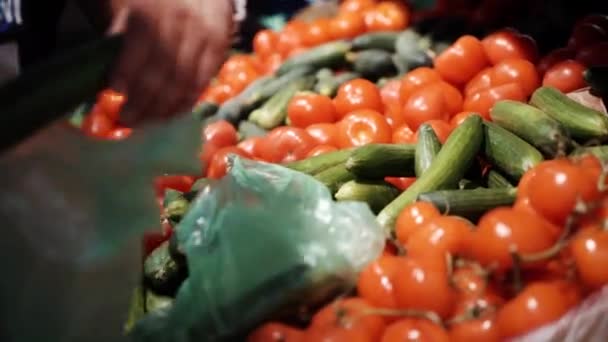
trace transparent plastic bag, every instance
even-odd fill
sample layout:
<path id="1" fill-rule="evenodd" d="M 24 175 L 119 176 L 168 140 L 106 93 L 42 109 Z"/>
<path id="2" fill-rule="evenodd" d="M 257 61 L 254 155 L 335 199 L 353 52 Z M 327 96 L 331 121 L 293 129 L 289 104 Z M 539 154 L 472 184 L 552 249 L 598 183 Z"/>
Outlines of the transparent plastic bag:
<path id="1" fill-rule="evenodd" d="M 3 235 L 0 239 L 0 257 L 5 265 L 0 288 L 0 341 L 119 341 L 122 337 L 130 296 L 141 274 L 141 232 L 159 226 L 158 207 L 154 200 L 153 178 L 165 173 L 196 174 L 201 171 L 197 156 L 200 149 L 201 124 L 188 116 L 175 121 L 139 128 L 126 140 L 118 142 L 98 141 L 87 138 L 62 122 L 52 125 L 0 156 L 0 216 L 3 222 Z"/>
<path id="2" fill-rule="evenodd" d="M 187 257 L 190 276 L 181 287 L 170 310 L 150 314 L 135 327 L 134 336 L 141 341 L 240 341 L 241 335 L 265 320 L 281 314 L 283 309 L 314 305 L 341 290 L 352 288 L 358 272 L 381 253 L 386 236 L 365 203 L 334 202 L 327 188 L 311 177 L 277 165 L 256 162 L 235 158 L 230 173 L 214 186 L 209 186 L 199 194 L 177 228 L 178 240 Z"/>

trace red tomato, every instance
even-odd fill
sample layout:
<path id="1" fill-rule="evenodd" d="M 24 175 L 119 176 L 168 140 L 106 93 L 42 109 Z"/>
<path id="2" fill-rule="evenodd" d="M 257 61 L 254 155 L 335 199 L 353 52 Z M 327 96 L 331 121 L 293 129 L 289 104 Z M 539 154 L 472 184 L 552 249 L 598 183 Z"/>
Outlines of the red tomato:
<path id="1" fill-rule="evenodd" d="M 435 218 L 440 217 L 441 214 L 435 206 L 429 202 L 416 202 L 409 205 L 404 208 L 399 215 L 396 222 L 395 229 L 397 240 L 404 245 L 406 245 L 411 235 L 420 228 Z"/>
<path id="2" fill-rule="evenodd" d="M 206 174 L 206 170 L 207 170 L 211 163 L 211 161 L 214 155 L 214 154 L 221 148 L 211 143 L 207 143 L 202 146 L 202 150 L 200 155 L 199 158 L 200 159 L 203 172 L 203 174 Z"/>
<path id="3" fill-rule="evenodd" d="M 310 329 L 317 329 L 325 327 L 338 327 L 347 331 L 354 331 L 366 337 L 370 341 L 375 341 L 381 336 L 386 324 L 382 316 L 370 314 L 362 314 L 366 311 L 373 309 L 372 305 L 364 299 L 355 297 L 337 301 L 329 304 L 316 313 L 311 319 Z M 312 342 L 317 340 L 309 340 Z"/>
<path id="4" fill-rule="evenodd" d="M 319 156 L 319 155 L 335 151 L 339 150 L 334 146 L 332 145 L 319 145 L 310 150 L 306 157 L 308 158 L 311 157 Z"/>
<path id="5" fill-rule="evenodd" d="M 392 134 L 391 129 L 385 118 L 379 113 L 373 110 L 364 110 L 356 110 L 347 115 L 337 124 L 338 132 L 338 139 L 339 147 L 344 148 L 360 146 L 372 143 L 390 143 Z"/>
<path id="6" fill-rule="evenodd" d="M 452 117 L 450 121 L 450 125 L 452 126 L 452 130 L 458 126 L 462 123 L 470 116 L 474 115 L 478 115 L 480 114 L 473 112 L 469 111 L 465 111 L 459 113 Z"/>
<path id="7" fill-rule="evenodd" d="M 266 29 L 257 32 L 254 37 L 252 43 L 255 54 L 263 58 L 267 57 L 275 53 L 279 37 L 278 33 L 272 30 Z"/>
<path id="8" fill-rule="evenodd" d="M 512 29 L 504 29 L 488 36 L 482 40 L 482 44 L 491 64 L 495 65 L 504 60 L 516 58 L 517 59 L 524 59 L 536 64 L 538 57 L 538 49 L 534 40 L 529 36 L 520 34 L 520 33 Z"/>
<path id="9" fill-rule="evenodd" d="M 246 152 L 239 148 L 235 146 L 229 146 L 221 148 L 214 154 L 208 169 L 207 173 L 207 177 L 213 179 L 220 179 L 225 176 L 227 172 L 228 162 L 228 157 L 231 155 L 237 155 L 246 158 L 251 158 Z"/>
<path id="10" fill-rule="evenodd" d="M 264 324 L 248 335 L 246 342 L 302 342 L 305 334 L 301 330 L 276 322 L 270 322 Z"/>
<path id="11" fill-rule="evenodd" d="M 562 48 L 554 50 L 541 59 L 537 66 L 538 73 L 543 76 L 547 70 L 554 65 L 562 61 L 576 57 L 575 56 L 575 51 L 571 49 L 567 48 Z"/>
<path id="12" fill-rule="evenodd" d="M 384 115 L 385 115 L 387 121 L 392 128 L 396 128 L 401 126 L 405 124 L 405 120 L 402 114 L 402 109 L 400 104 L 393 104 L 385 106 L 385 111 Z"/>
<path id="13" fill-rule="evenodd" d="M 492 210 L 485 214 L 479 222 L 478 227 L 471 236 L 470 253 L 473 258 L 485 266 L 494 265 L 498 271 L 503 271 L 512 267 L 511 248 L 515 248 L 517 252 L 527 254 L 541 252 L 550 247 L 556 242 L 549 224 L 540 217 L 527 212 L 519 211 L 506 207 Z"/>
<path id="14" fill-rule="evenodd" d="M 604 66 L 608 65 L 608 42 L 602 42 L 580 49 L 576 55 L 576 60 L 587 66 Z"/>
<path id="15" fill-rule="evenodd" d="M 251 68 L 255 71 L 255 66 L 252 59 L 251 55 L 241 54 L 236 54 L 229 57 L 224 63 L 220 69 L 218 73 L 218 79 L 222 80 L 227 77 L 236 72 L 241 70 Z"/>
<path id="16" fill-rule="evenodd" d="M 333 146 L 338 147 L 338 130 L 337 125 L 325 123 L 319 124 L 314 124 L 307 127 L 306 130 L 311 137 L 315 140 L 318 145 L 329 145 Z"/>
<path id="17" fill-rule="evenodd" d="M 463 107 L 464 111 L 470 111 L 478 113 L 486 120 L 490 120 L 489 112 L 496 102 L 503 100 L 511 100 L 525 102 L 527 98 L 519 84 L 515 83 L 510 83 L 493 87 L 470 96 L 465 99 Z"/>
<path id="18" fill-rule="evenodd" d="M 211 102 L 217 104 L 222 104 L 227 100 L 237 95 L 238 92 L 234 88 L 233 86 L 223 83 L 218 83 L 209 86 L 201 96 L 199 101 L 206 101 Z"/>
<path id="19" fill-rule="evenodd" d="M 364 33 L 366 29 L 365 22 L 361 13 L 357 12 L 344 12 L 339 14 L 331 20 L 329 30 L 330 28 L 330 36 L 334 39 L 351 39 L 356 37 Z"/>
<path id="20" fill-rule="evenodd" d="M 380 90 L 380 94 L 382 99 L 383 104 L 388 107 L 389 106 L 400 106 L 401 102 L 400 97 L 401 80 L 391 80 L 386 83 Z"/>
<path id="21" fill-rule="evenodd" d="M 282 64 L 283 62 L 283 58 L 281 54 L 279 53 L 274 53 L 266 57 L 264 62 L 263 69 L 264 74 L 269 75 L 275 73 Z"/>
<path id="22" fill-rule="evenodd" d="M 367 265 L 359 275 L 357 286 L 357 294 L 367 301 L 372 305 L 383 308 L 396 308 L 397 304 L 394 294 L 393 281 L 398 272 L 400 261 L 400 257 L 389 255 L 385 255 Z"/>
<path id="23" fill-rule="evenodd" d="M 355 110 L 362 109 L 367 109 L 374 110 L 381 113 L 383 109 L 382 99 L 379 91 L 375 84 L 365 79 L 355 79 L 342 84 L 339 88 L 336 96 L 334 99 L 334 105 L 340 119 L 341 118 Z"/>
<path id="24" fill-rule="evenodd" d="M 390 325 L 385 331 L 380 342 L 403 342 L 407 341 L 430 342 L 449 342 L 450 340 L 448 335 L 444 328 L 430 321 L 423 319 L 409 318 L 405 318 Z"/>
<path id="25" fill-rule="evenodd" d="M 258 149 L 261 142 L 263 138 L 261 137 L 252 137 L 239 142 L 237 145 L 238 148 L 244 151 L 249 155 L 253 157 L 258 157 Z"/>
<path id="26" fill-rule="evenodd" d="M 460 317 L 467 315 L 473 316 L 471 318 L 451 325 L 449 333 L 451 342 L 466 342 L 473 341 L 496 342 L 501 341 L 499 329 L 497 325 L 494 310 L 503 304 L 503 300 L 499 297 L 481 293 L 474 296 L 466 297 L 459 301 L 455 316 Z"/>
<path id="27" fill-rule="evenodd" d="M 119 127 L 110 131 L 110 132 L 107 137 L 108 139 L 113 140 L 123 140 L 127 138 L 131 135 L 132 131 L 132 129 L 127 127 Z"/>
<path id="28" fill-rule="evenodd" d="M 330 25 L 330 21 L 325 18 L 320 18 L 310 23 L 307 29 L 302 36 L 302 41 L 305 46 L 316 46 L 326 42 L 331 39 Z"/>
<path id="29" fill-rule="evenodd" d="M 444 80 L 456 85 L 464 85 L 488 65 L 488 60 L 481 43 L 477 38 L 469 35 L 465 35 L 458 39 L 457 41 L 435 58 L 435 69 L 441 76 Z"/>
<path id="30" fill-rule="evenodd" d="M 121 111 L 126 101 L 126 97 L 122 94 L 111 89 L 107 89 L 98 94 L 97 102 L 101 109 L 112 121 L 116 122 L 118 119 Z"/>
<path id="31" fill-rule="evenodd" d="M 203 138 L 205 142 L 214 144 L 219 147 L 223 147 L 235 145 L 238 139 L 237 136 L 237 132 L 235 128 L 232 124 L 225 120 L 221 120 L 210 124 L 205 127 L 203 131 Z"/>
<path id="32" fill-rule="evenodd" d="M 593 45 L 597 43 L 604 42 L 608 40 L 608 36 L 606 31 L 601 27 L 595 24 L 591 23 L 580 23 L 582 24 L 576 25 L 568 42 L 569 47 L 575 50 L 579 50 L 588 46 Z"/>
<path id="33" fill-rule="evenodd" d="M 401 191 L 404 191 L 408 188 L 416 181 L 416 177 L 385 177 L 385 181 L 391 184 Z"/>
<path id="34" fill-rule="evenodd" d="M 222 76 L 221 81 L 231 87 L 235 93 L 239 93 L 246 87 L 255 80 L 260 77 L 258 71 L 253 67 L 243 67 L 233 71 Z"/>
<path id="35" fill-rule="evenodd" d="M 340 5 L 339 11 L 342 13 L 345 12 L 350 12 L 361 13 L 366 10 L 374 7 L 376 3 L 376 0 L 344 0 Z"/>
<path id="36" fill-rule="evenodd" d="M 409 25 L 410 13 L 404 5 L 386 1 L 381 1 L 376 5 L 365 13 L 365 23 L 368 31 L 397 31 L 405 29 Z"/>
<path id="37" fill-rule="evenodd" d="M 551 67 L 545 74 L 542 82 L 543 86 L 551 86 L 556 88 L 562 92 L 566 93 L 585 87 L 586 84 L 582 73 L 586 70 L 585 66 L 578 62 L 573 60 L 565 60 L 567 61 L 560 62 Z"/>
<path id="38" fill-rule="evenodd" d="M 575 236 L 570 243 L 570 252 L 574 261 L 579 278 L 586 287 L 591 290 L 597 290 L 608 283 L 608 273 L 605 267 L 600 266 L 605 265 L 608 260 L 608 233 L 598 225 L 596 226 L 581 230 Z"/>
<path id="39" fill-rule="evenodd" d="M 345 329 L 339 326 L 335 326 L 328 325 L 319 328 L 315 327 L 308 329 L 304 337 L 304 341 L 309 342 L 373 342 L 377 339 L 370 338 L 362 329 Z"/>
<path id="40" fill-rule="evenodd" d="M 529 61 L 522 59 L 508 59 L 501 62 L 494 67 L 494 73 L 492 77 L 493 85 L 497 86 L 515 82 L 520 85 L 521 89 L 527 97 L 535 91 L 540 85 L 540 79 L 535 66 Z"/>
<path id="41" fill-rule="evenodd" d="M 114 127 L 114 122 L 108 116 L 103 113 L 99 111 L 94 111 L 88 115 L 87 115 L 83 121 L 81 128 L 84 133 L 89 136 L 99 138 L 104 138 L 108 136 L 108 135 Z"/>
<path id="42" fill-rule="evenodd" d="M 189 192 L 195 180 L 194 177 L 189 176 L 177 175 L 166 175 L 154 178 L 154 186 L 156 194 L 160 196 L 164 196 L 166 190 L 171 189 L 176 190 L 182 192 Z"/>
<path id="43" fill-rule="evenodd" d="M 443 92 L 441 88 L 433 85 L 435 84 L 429 84 L 415 91 L 409 98 L 405 104 L 402 113 L 406 122 L 412 130 L 417 130 L 420 125 L 430 120 L 449 120 L 449 114 Z"/>
<path id="44" fill-rule="evenodd" d="M 447 113 L 451 116 L 461 111 L 463 103 L 463 97 L 460 91 L 449 83 L 443 81 L 439 81 L 428 85 L 423 88 L 426 89 L 436 88 L 442 93 Z"/>
<path id="45" fill-rule="evenodd" d="M 441 81 L 441 77 L 437 71 L 428 67 L 419 67 L 405 74 L 401 80 L 400 93 L 400 98 L 402 103 L 406 103 L 410 96 L 417 90 L 429 84 Z"/>
<path id="46" fill-rule="evenodd" d="M 424 123 L 430 125 L 435 133 L 442 144 L 446 142 L 453 128 L 451 124 L 445 121 L 439 120 L 429 120 Z M 418 139 L 418 130 L 414 136 L 414 140 L 417 141 Z"/>
<path id="47" fill-rule="evenodd" d="M 407 124 L 403 124 L 393 131 L 391 142 L 395 144 L 411 144 L 416 143 L 417 139 L 416 135 Z"/>
<path id="48" fill-rule="evenodd" d="M 463 255 L 468 248 L 469 238 L 472 228 L 472 224 L 461 218 L 454 216 L 439 216 L 430 219 L 430 221 L 416 229 L 409 237 L 407 241 L 407 250 L 408 256 L 421 258 L 430 253 L 439 253 L 442 255 L 449 253 L 452 255 Z"/>
<path id="49" fill-rule="evenodd" d="M 317 145 L 314 138 L 309 135 L 305 130 L 300 128 L 283 126 L 276 128 L 269 132 L 260 144 L 260 156 L 266 161 L 274 163 L 285 163 L 302 159 L 307 155 L 309 151 Z"/>
<path id="50" fill-rule="evenodd" d="M 159 231 L 150 231 L 144 233 L 142 242 L 143 246 L 143 250 L 144 258 L 146 257 L 153 251 L 163 243 L 169 239 L 170 235 L 166 235 Z"/>
<path id="51" fill-rule="evenodd" d="M 298 47 L 302 46 L 302 38 L 305 33 L 307 29 L 307 25 L 305 22 L 298 20 L 293 20 L 288 22 L 283 29 L 279 34 L 278 42 L 276 47 L 276 51 L 278 51 L 284 57 L 288 56 L 291 51 Z"/>
<path id="52" fill-rule="evenodd" d="M 305 128 L 313 124 L 324 123 L 334 123 L 337 119 L 337 115 L 332 100 L 327 96 L 309 92 L 297 94 L 290 99 L 287 109 L 287 113 L 291 124 L 296 127 Z"/>
<path id="53" fill-rule="evenodd" d="M 494 68 L 488 67 L 479 72 L 476 76 L 467 83 L 465 88 L 464 93 L 467 97 L 484 90 L 486 90 L 492 87 L 492 79 L 494 72 Z"/>

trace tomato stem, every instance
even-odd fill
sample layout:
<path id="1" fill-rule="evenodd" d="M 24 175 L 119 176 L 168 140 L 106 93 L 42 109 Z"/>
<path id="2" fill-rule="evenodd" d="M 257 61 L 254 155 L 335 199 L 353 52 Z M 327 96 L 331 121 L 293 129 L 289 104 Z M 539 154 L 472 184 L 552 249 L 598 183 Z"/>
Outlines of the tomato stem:
<path id="1" fill-rule="evenodd" d="M 498 308 L 494 305 L 486 306 L 488 307 L 483 307 L 477 304 L 473 306 L 460 315 L 454 317 L 445 323 L 447 326 L 451 326 L 464 323 L 470 321 L 478 319 L 486 315 L 491 314 L 496 312 Z"/>
<path id="2" fill-rule="evenodd" d="M 515 246 L 511 246 L 510 251 L 511 257 L 513 261 L 512 273 L 513 277 L 513 281 L 512 283 L 515 293 L 519 293 L 523 288 L 523 283 L 521 265 L 522 260 L 519 254 L 518 254 Z"/>
<path id="3" fill-rule="evenodd" d="M 427 311 L 411 309 L 389 309 L 375 308 L 373 309 L 365 310 L 360 313 L 363 315 L 378 315 L 382 316 L 403 317 L 408 317 L 425 319 L 430 321 L 440 326 L 444 326 L 444 323 L 439 315 L 432 311 Z"/>

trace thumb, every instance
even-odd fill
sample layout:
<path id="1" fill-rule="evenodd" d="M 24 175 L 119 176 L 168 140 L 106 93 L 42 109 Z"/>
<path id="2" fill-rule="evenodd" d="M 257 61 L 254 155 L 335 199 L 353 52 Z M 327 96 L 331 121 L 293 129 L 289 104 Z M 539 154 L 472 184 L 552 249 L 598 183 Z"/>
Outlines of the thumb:
<path id="1" fill-rule="evenodd" d="M 108 30 L 108 34 L 116 34 L 123 33 L 126 29 L 128 21 L 129 13 L 129 8 L 126 6 L 121 8 L 117 11 L 113 17 L 112 22 Z"/>

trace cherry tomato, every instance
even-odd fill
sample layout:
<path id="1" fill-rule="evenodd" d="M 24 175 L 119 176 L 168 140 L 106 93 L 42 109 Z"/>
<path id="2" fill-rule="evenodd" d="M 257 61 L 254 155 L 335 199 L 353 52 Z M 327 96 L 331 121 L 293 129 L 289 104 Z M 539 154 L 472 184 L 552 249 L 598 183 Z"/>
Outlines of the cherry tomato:
<path id="1" fill-rule="evenodd" d="M 203 137 L 205 142 L 211 143 L 219 147 L 223 147 L 235 145 L 238 139 L 237 136 L 237 132 L 235 128 L 232 124 L 225 120 L 221 120 L 210 124 L 205 127 L 203 131 Z"/>
<path id="2" fill-rule="evenodd" d="M 200 155 L 199 158 L 201 162 L 201 165 L 203 172 L 204 175 L 208 169 L 215 154 L 215 153 L 221 148 L 211 143 L 207 143 L 202 146 L 202 150 Z"/>
<path id="3" fill-rule="evenodd" d="M 419 67 L 405 74 L 401 80 L 400 93 L 400 98 L 402 103 L 406 103 L 410 96 L 417 90 L 429 84 L 441 81 L 441 77 L 437 71 L 428 67 Z"/>
<path id="4" fill-rule="evenodd" d="M 469 111 L 465 111 L 457 114 L 451 118 L 450 123 L 451 124 L 453 130 L 455 128 L 464 122 L 469 116 L 478 115 L 480 114 L 473 112 Z"/>
<path id="5" fill-rule="evenodd" d="M 366 300 L 372 305 L 383 308 L 397 308 L 394 292 L 393 281 L 398 272 L 400 261 L 399 257 L 390 255 L 385 255 L 367 265 L 359 275 L 357 286 L 357 294 Z"/>
<path id="6" fill-rule="evenodd" d="M 119 127 L 112 130 L 111 130 L 107 137 L 108 139 L 113 140 L 123 140 L 127 138 L 131 135 L 132 131 L 132 129 L 127 127 Z"/>
<path id="7" fill-rule="evenodd" d="M 269 75 L 275 73 L 282 64 L 283 62 L 283 58 L 281 54 L 279 53 L 274 53 L 265 58 L 264 62 L 263 69 L 264 74 Z"/>
<path id="8" fill-rule="evenodd" d="M 391 80 L 386 83 L 380 90 L 380 94 L 382 99 L 383 104 L 386 106 L 400 106 L 401 102 L 400 99 L 400 95 L 401 81 L 396 79 L 395 80 Z"/>
<path id="9" fill-rule="evenodd" d="M 368 31 L 397 31 L 405 29 L 409 25 L 410 13 L 404 5 L 386 1 L 381 1 L 371 9 L 365 13 L 365 23 Z"/>
<path id="10" fill-rule="evenodd" d="M 442 89 L 441 89 L 430 84 L 415 91 L 409 98 L 405 104 L 402 113 L 406 122 L 412 130 L 417 130 L 420 125 L 430 120 L 442 120 L 447 121 L 449 118 L 449 114 Z"/>
<path id="11" fill-rule="evenodd" d="M 497 64 L 494 68 L 494 73 L 492 77 L 493 85 L 496 86 L 515 82 L 520 85 L 522 90 L 527 97 L 535 91 L 540 86 L 540 79 L 535 66 L 529 61 L 522 59 L 507 59 Z"/>
<path id="12" fill-rule="evenodd" d="M 222 83 L 218 83 L 216 84 L 210 85 L 202 95 L 200 99 L 202 101 L 206 101 L 211 102 L 217 104 L 223 104 L 227 100 L 237 95 L 237 90 L 232 86 L 228 84 Z"/>
<path id="13" fill-rule="evenodd" d="M 547 70 L 554 65 L 562 61 L 576 57 L 575 56 L 575 51 L 569 48 L 561 48 L 554 50 L 541 59 L 537 66 L 538 73 L 543 76 Z"/>
<path id="14" fill-rule="evenodd" d="M 297 94 L 290 99 L 287 109 L 287 113 L 292 125 L 296 127 L 305 128 L 313 124 L 324 123 L 332 123 L 336 121 L 337 115 L 332 100 L 327 96 L 309 92 Z"/>
<path id="15" fill-rule="evenodd" d="M 304 333 L 298 329 L 276 322 L 271 322 L 263 324 L 247 336 L 247 342 L 299 342 L 303 341 Z"/>
<path id="16" fill-rule="evenodd" d="M 329 29 L 332 39 L 351 39 L 356 37 L 364 33 L 366 29 L 365 22 L 362 15 L 358 12 L 344 12 L 339 14 L 331 20 Z"/>
<path id="17" fill-rule="evenodd" d="M 302 46 L 302 37 L 306 32 L 307 28 L 307 24 L 302 21 L 298 20 L 293 20 L 288 22 L 283 29 L 279 34 L 276 50 L 284 57 L 288 56 L 291 51 L 298 47 Z"/>
<path id="18" fill-rule="evenodd" d="M 315 327 L 309 329 L 304 336 L 304 342 L 374 342 L 376 340 L 369 337 L 365 332 L 357 330 L 345 329 L 338 326 L 324 326 L 319 328 Z"/>
<path id="19" fill-rule="evenodd" d="M 446 142 L 452 130 L 452 125 L 446 121 L 440 120 L 429 120 L 424 123 L 430 125 L 437 136 L 439 140 L 442 144 Z M 414 140 L 417 141 L 418 139 L 418 130 L 414 136 Z"/>
<path id="20" fill-rule="evenodd" d="M 218 79 L 222 80 L 232 74 L 238 71 L 249 68 L 255 70 L 255 66 L 252 60 L 251 56 L 243 54 L 236 54 L 229 57 L 224 63 L 220 69 L 218 73 Z"/>
<path id="21" fill-rule="evenodd" d="M 379 112 L 383 111 L 382 99 L 379 91 L 373 82 L 363 79 L 355 79 L 342 84 L 339 88 L 336 96 L 334 99 L 334 105 L 340 119 L 353 111 L 360 109 L 370 109 Z"/>
<path id="22" fill-rule="evenodd" d="M 159 231 L 148 231 L 143 234 L 143 242 L 142 240 L 143 248 L 143 252 L 144 258 L 147 256 L 162 244 L 168 240 L 170 236 L 168 236 Z"/>
<path id="23" fill-rule="evenodd" d="M 477 230 L 471 235 L 470 246 L 470 255 L 484 266 L 494 265 L 498 271 L 508 270 L 512 265 L 511 247 L 519 253 L 524 254 L 537 253 L 549 248 L 555 243 L 555 239 L 547 222 L 541 218 L 528 212 L 520 211 L 506 207 L 502 207 L 488 212 L 480 219 Z"/>
<path id="24" fill-rule="evenodd" d="M 381 316 L 367 313 L 374 307 L 368 302 L 361 298 L 354 297 L 336 301 L 327 305 L 315 314 L 311 319 L 310 329 L 326 327 L 338 327 L 348 331 L 356 331 L 375 342 L 379 337 L 384 329 L 386 324 L 384 318 Z"/>
<path id="25" fill-rule="evenodd" d="M 330 21 L 325 18 L 320 18 L 310 23 L 307 30 L 303 32 L 302 41 L 305 46 L 316 46 L 326 42 L 331 39 L 330 25 Z"/>
<path id="26" fill-rule="evenodd" d="M 564 93 L 566 93 L 585 87 L 586 85 L 583 74 L 586 68 L 585 66 L 578 62 L 573 60 L 565 60 L 567 61 L 560 62 L 551 67 L 545 74 L 542 82 L 543 86 L 551 86 L 559 90 Z"/>
<path id="27" fill-rule="evenodd" d="M 423 88 L 426 89 L 436 88 L 442 93 L 445 106 L 447 113 L 451 116 L 461 111 L 463 103 L 463 97 L 460 91 L 449 83 L 443 81 L 439 81 L 428 85 Z"/>
<path id="28" fill-rule="evenodd" d="M 220 179 L 226 175 L 227 171 L 228 161 L 228 157 L 231 155 L 237 155 L 246 158 L 250 158 L 250 156 L 243 150 L 235 146 L 229 146 L 221 148 L 214 154 L 207 171 L 207 177 L 213 179 Z"/>
<path id="29" fill-rule="evenodd" d="M 500 333 L 493 310 L 503 304 L 503 300 L 499 297 L 493 295 L 483 294 L 479 294 L 471 297 L 465 297 L 457 303 L 456 316 L 471 315 L 471 318 L 457 323 L 450 326 L 449 334 L 451 342 L 464 342 L 473 341 L 496 342 L 501 341 L 500 337 Z"/>
<path id="30" fill-rule="evenodd" d="M 568 46 L 575 50 L 579 50 L 588 46 L 601 42 L 608 40 L 608 36 L 606 31 L 601 27 L 595 24 L 591 23 L 580 23 L 582 24 L 576 25 L 568 42 Z"/>
<path id="31" fill-rule="evenodd" d="M 598 225 L 597 227 L 593 227 L 579 231 L 570 243 L 570 248 L 579 278 L 588 289 L 593 290 L 599 289 L 604 285 L 608 283 L 608 270 L 600 265 L 605 265 L 608 260 L 608 233 Z"/>
<path id="32" fill-rule="evenodd" d="M 337 147 L 339 146 L 338 139 L 338 130 L 337 125 L 333 124 L 325 123 L 318 124 L 314 124 L 307 127 L 306 130 L 313 139 L 320 145 L 329 145 Z"/>
<path id="33" fill-rule="evenodd" d="M 589 177 L 588 173 L 583 172 L 580 168 L 572 164 L 561 163 L 559 164 L 548 164 L 537 171 L 530 181 L 528 188 L 531 205 L 535 208 L 537 212 L 550 221 L 556 224 L 561 225 L 565 223 L 568 217 L 574 209 L 578 200 L 589 201 L 597 199 L 599 195 L 597 185 L 598 179 Z"/>
<path id="34" fill-rule="evenodd" d="M 482 44 L 491 64 L 495 65 L 504 60 L 516 58 L 517 59 L 524 59 L 536 64 L 538 57 L 538 49 L 534 40 L 529 36 L 523 35 L 516 31 L 511 29 L 505 29 L 494 33 L 486 37 L 482 40 Z"/>
<path id="35" fill-rule="evenodd" d="M 444 328 L 430 321 L 423 319 L 406 318 L 396 322 L 387 327 L 382 337 L 381 342 L 404 342 L 408 341 L 427 342 L 446 342 L 450 341 L 449 337 Z"/>
<path id="36" fill-rule="evenodd" d="M 576 60 L 587 66 L 604 66 L 608 65 L 608 42 L 603 42 L 588 46 L 584 48 L 580 49 L 576 55 Z"/>
<path id="37" fill-rule="evenodd" d="M 400 104 L 385 105 L 385 111 L 384 115 L 385 115 L 387 121 L 392 128 L 397 128 L 405 124 L 405 120 L 402 114 L 402 109 Z"/>
<path id="38" fill-rule="evenodd" d="M 94 111 L 88 115 L 87 115 L 83 121 L 81 128 L 84 133 L 89 136 L 99 138 L 105 138 L 111 131 L 114 127 L 114 122 L 106 115 L 100 111 Z"/>
<path id="39" fill-rule="evenodd" d="M 467 266 L 456 268 L 453 272 L 451 280 L 453 285 L 458 291 L 459 303 L 463 301 L 469 300 L 472 298 L 476 299 L 485 294 L 488 287 L 488 280 L 486 275 L 482 273 L 483 269 L 478 264 L 478 267 L 471 266 Z M 460 304 L 456 310 L 457 313 L 460 306 Z"/>
<path id="40" fill-rule="evenodd" d="M 478 113 L 486 120 L 490 120 L 489 112 L 496 102 L 503 100 L 511 100 L 525 102 L 527 97 L 521 87 L 518 83 L 509 83 L 490 88 L 467 97 L 464 102 L 463 107 L 464 111 L 470 111 Z"/>
<path id="41" fill-rule="evenodd" d="M 372 143 L 387 143 L 391 142 L 392 133 L 390 127 L 385 118 L 381 114 L 373 110 L 364 109 L 353 111 L 342 119 L 337 125 L 338 131 L 338 139 L 339 147 L 344 148 L 360 146 Z"/>
<path id="42" fill-rule="evenodd" d="M 237 144 L 237 147 L 244 151 L 248 154 L 253 157 L 258 157 L 258 149 L 261 142 L 263 138 L 261 137 L 253 137 L 245 139 Z"/>
<path id="43" fill-rule="evenodd" d="M 126 101 L 126 97 L 122 94 L 111 89 L 107 89 L 103 91 L 98 95 L 97 102 L 101 109 L 112 121 L 116 122 L 119 118 L 120 112 Z"/>
<path id="44" fill-rule="evenodd" d="M 319 155 L 331 152 L 337 151 L 336 147 L 332 145 L 319 145 L 310 150 L 306 157 L 308 158 L 311 157 L 319 156 Z"/>
<path id="45" fill-rule="evenodd" d="M 445 81 L 449 82 L 455 85 L 464 85 L 488 65 L 488 60 L 481 43 L 477 38 L 469 35 L 465 35 L 458 39 L 457 41 L 435 58 L 435 69 Z"/>
<path id="46" fill-rule="evenodd" d="M 401 191 L 405 191 L 406 190 L 416 181 L 416 177 L 385 177 L 385 181 L 391 184 Z"/>
<path id="47" fill-rule="evenodd" d="M 464 92 L 465 96 L 470 96 L 481 91 L 486 90 L 492 87 L 492 80 L 494 72 L 494 68 L 488 67 L 479 72 L 478 74 L 467 83 Z"/>
<path id="48" fill-rule="evenodd" d="M 278 33 L 272 30 L 268 29 L 264 29 L 257 32 L 254 37 L 252 43 L 255 54 L 263 58 L 267 57 L 275 53 L 279 37 Z"/>
<path id="49" fill-rule="evenodd" d="M 344 12 L 348 12 L 363 13 L 363 11 L 367 10 L 374 7 L 376 3 L 376 0 L 344 0 L 340 5 L 339 11 L 342 13 Z"/>
<path id="50" fill-rule="evenodd" d="M 308 49 L 308 48 L 301 46 L 302 47 L 297 47 L 291 50 L 287 56 L 287 58 L 291 58 L 296 56 L 302 53 L 307 51 Z"/>
<path id="51" fill-rule="evenodd" d="M 257 70 L 252 67 L 242 67 L 242 68 L 235 70 L 230 73 L 223 75 L 221 79 L 222 82 L 231 86 L 234 92 L 239 93 L 246 87 L 255 80 L 260 77 L 260 75 Z"/>
<path id="52" fill-rule="evenodd" d="M 449 283 L 445 256 L 437 254 L 430 254 L 422 258 L 417 258 L 409 257 L 403 258 L 394 282 L 394 291 L 397 302 L 399 308 L 421 310 L 434 312 L 443 318 L 447 318 L 452 312 L 456 293 Z"/>
<path id="53" fill-rule="evenodd" d="M 411 130 L 411 128 L 406 124 L 400 126 L 393 131 L 391 142 L 395 144 L 411 144 L 416 143 L 417 139 L 415 132 Z"/>
<path id="54" fill-rule="evenodd" d="M 452 255 L 462 255 L 468 248 L 469 238 L 472 228 L 472 224 L 463 219 L 455 216 L 439 216 L 430 219 L 427 223 L 417 228 L 409 237 L 407 241 L 407 251 L 409 256 L 422 258 L 430 252 L 444 254 L 449 253 Z"/>
<path id="55" fill-rule="evenodd" d="M 274 163 L 284 163 L 299 160 L 305 157 L 311 149 L 317 145 L 314 138 L 309 135 L 305 130 L 300 128 L 283 126 L 274 129 L 260 142 L 260 156 L 266 161 Z"/>
<path id="56" fill-rule="evenodd" d="M 166 190 L 169 189 L 176 190 L 182 192 L 189 192 L 194 182 L 194 177 L 189 176 L 177 175 L 165 175 L 154 178 L 154 187 L 156 195 L 160 196 L 164 196 Z"/>
<path id="57" fill-rule="evenodd" d="M 441 216 L 441 214 L 435 206 L 429 202 L 416 202 L 409 205 L 404 208 L 399 215 L 396 222 L 395 229 L 397 240 L 404 245 L 406 245 L 410 236 L 421 227 L 435 218 Z"/>
<path id="58" fill-rule="evenodd" d="M 537 282 L 528 285 L 514 298 L 505 304 L 499 311 L 497 315 L 497 322 L 501 335 L 501 339 L 505 339 L 522 335 L 534 329 L 556 320 L 566 313 L 570 307 L 567 302 L 561 289 L 555 282 Z"/>

